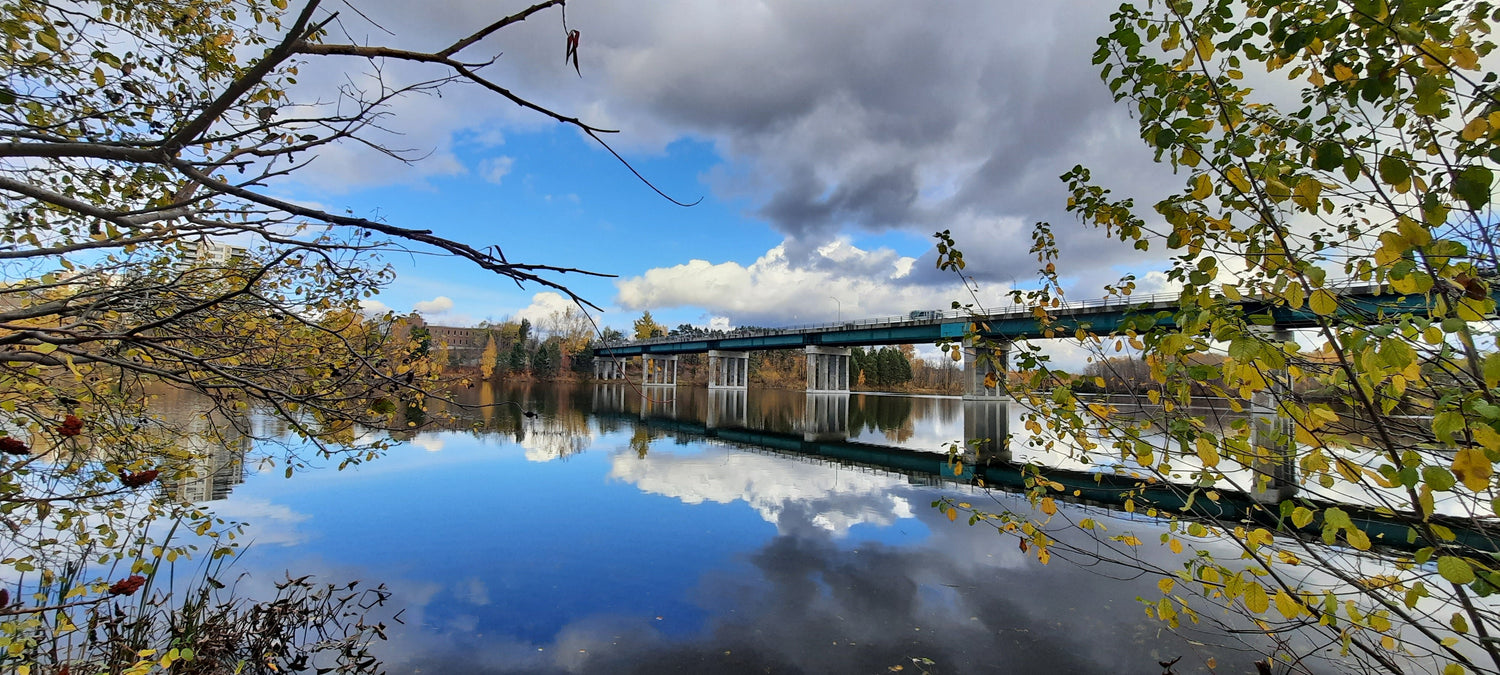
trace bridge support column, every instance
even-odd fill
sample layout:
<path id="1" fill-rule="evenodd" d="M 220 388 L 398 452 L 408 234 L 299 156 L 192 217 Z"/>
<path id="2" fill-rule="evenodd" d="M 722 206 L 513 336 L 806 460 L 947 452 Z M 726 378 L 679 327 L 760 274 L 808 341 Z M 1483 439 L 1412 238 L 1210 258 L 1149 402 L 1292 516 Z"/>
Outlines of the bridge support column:
<path id="1" fill-rule="evenodd" d="M 1277 414 L 1291 392 L 1291 379 L 1289 369 L 1283 366 L 1265 373 L 1268 385 L 1265 389 L 1254 393 L 1251 402 L 1251 411 L 1254 424 L 1252 440 L 1258 456 L 1254 466 L 1255 483 L 1251 490 L 1251 497 L 1262 503 L 1278 503 L 1295 495 L 1297 490 L 1294 423 L 1290 417 Z M 1278 344 L 1295 340 L 1293 331 L 1282 328 L 1268 328 L 1263 330 L 1266 338 Z"/>
<path id="2" fill-rule="evenodd" d="M 596 356 L 594 360 L 594 372 L 596 379 L 607 380 L 611 380 L 624 379 L 624 369 L 623 364 L 619 359 L 612 357 L 607 357 L 603 358 Z"/>
<path id="3" fill-rule="evenodd" d="M 749 359 L 748 352 L 708 350 L 709 376 L 708 385 L 710 389 L 746 389 L 748 381 L 748 369 Z"/>
<path id="4" fill-rule="evenodd" d="M 804 440 L 809 442 L 826 441 L 840 441 L 847 440 L 849 432 L 849 401 L 850 397 L 848 393 L 815 393 L 809 392 L 806 396 L 803 424 L 803 432 Z"/>
<path id="5" fill-rule="evenodd" d="M 805 348 L 807 360 L 807 380 L 806 391 L 811 392 L 830 392 L 847 393 L 850 389 L 850 366 L 851 350 L 847 348 L 808 346 Z"/>
<path id="6" fill-rule="evenodd" d="M 1008 341 L 992 341 L 987 345 L 981 345 L 970 339 L 966 339 L 963 344 L 963 358 L 965 385 L 964 400 L 996 400 L 1007 397 L 1004 385 L 1008 370 L 1008 355 L 1011 345 Z M 993 386 L 986 385 L 993 375 Z"/>
<path id="7" fill-rule="evenodd" d="M 677 372 L 678 355 L 662 355 L 642 354 L 643 374 L 642 386 L 677 386 Z"/>

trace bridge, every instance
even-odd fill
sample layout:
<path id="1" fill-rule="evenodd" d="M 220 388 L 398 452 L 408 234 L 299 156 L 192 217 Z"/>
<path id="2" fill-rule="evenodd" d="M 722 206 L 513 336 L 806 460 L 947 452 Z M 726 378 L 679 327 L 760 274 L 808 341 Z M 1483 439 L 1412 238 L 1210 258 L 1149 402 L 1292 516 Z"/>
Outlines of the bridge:
<path id="1" fill-rule="evenodd" d="M 676 386 L 678 357 L 689 353 L 709 355 L 709 389 L 744 389 L 749 381 L 748 352 L 754 350 L 804 349 L 807 356 L 807 392 L 846 392 L 850 390 L 849 358 L 853 347 L 964 341 L 969 324 L 979 324 L 979 336 L 994 346 L 987 349 L 969 341 L 964 344 L 965 398 L 988 399 L 1004 396 L 1003 388 L 985 385 L 991 372 L 1003 379 L 1010 341 L 1073 335 L 1079 328 L 1101 334 L 1131 328 L 1138 330 L 1173 325 L 1179 299 L 1175 293 L 1142 297 L 1117 297 L 1066 303 L 1049 311 L 1050 324 L 1045 324 L 1030 306 L 1013 305 L 980 314 L 957 311 L 916 311 L 906 316 L 884 317 L 768 329 L 742 329 L 706 336 L 669 336 L 595 348 L 595 376 L 606 381 L 625 378 L 625 359 L 640 357 L 643 386 Z M 1429 296 L 1395 294 L 1376 285 L 1348 287 L 1338 293 L 1339 306 L 1335 316 L 1371 324 L 1392 313 L 1427 312 Z M 1317 326 L 1321 317 L 1305 306 L 1295 309 L 1278 300 L 1252 299 L 1238 303 L 1248 317 L 1289 340 L 1290 330 Z"/>

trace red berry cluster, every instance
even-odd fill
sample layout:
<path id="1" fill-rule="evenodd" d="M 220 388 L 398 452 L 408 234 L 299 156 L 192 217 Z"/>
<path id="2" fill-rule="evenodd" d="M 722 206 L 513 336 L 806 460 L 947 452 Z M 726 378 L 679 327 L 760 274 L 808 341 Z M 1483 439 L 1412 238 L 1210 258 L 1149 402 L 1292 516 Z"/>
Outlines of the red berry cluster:
<path id="1" fill-rule="evenodd" d="M 159 474 L 159 470 L 154 469 L 133 473 L 122 470 L 119 475 L 122 484 L 127 487 L 134 488 L 146 485 L 156 480 Z"/>
<path id="2" fill-rule="evenodd" d="M 76 436 L 80 434 L 82 430 L 83 422 L 74 415 L 70 414 L 65 417 L 63 422 L 56 430 L 61 436 L 68 437 Z"/>
<path id="3" fill-rule="evenodd" d="M 16 455 L 26 455 L 30 454 L 30 449 L 25 443 L 14 437 L 7 436 L 0 439 L 0 453 Z"/>
<path id="4" fill-rule="evenodd" d="M 143 586 L 145 582 L 145 578 L 140 575 L 132 575 L 127 578 L 120 580 L 111 585 L 108 590 L 110 595 L 124 595 L 128 596 L 133 594 Z"/>

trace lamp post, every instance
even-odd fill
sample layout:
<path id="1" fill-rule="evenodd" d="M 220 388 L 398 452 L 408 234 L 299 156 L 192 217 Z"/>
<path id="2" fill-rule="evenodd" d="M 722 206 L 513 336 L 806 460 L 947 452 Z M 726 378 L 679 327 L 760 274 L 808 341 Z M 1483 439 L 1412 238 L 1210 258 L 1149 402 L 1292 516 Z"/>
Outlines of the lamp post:
<path id="1" fill-rule="evenodd" d="M 832 299 L 836 302 L 837 310 L 837 322 L 841 322 L 841 302 L 836 297 L 829 295 L 830 299 Z"/>

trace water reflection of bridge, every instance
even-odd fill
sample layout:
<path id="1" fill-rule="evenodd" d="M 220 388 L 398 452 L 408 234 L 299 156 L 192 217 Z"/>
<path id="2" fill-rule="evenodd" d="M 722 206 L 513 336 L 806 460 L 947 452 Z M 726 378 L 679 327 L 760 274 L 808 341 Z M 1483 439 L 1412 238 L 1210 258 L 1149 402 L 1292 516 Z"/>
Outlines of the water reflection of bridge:
<path id="1" fill-rule="evenodd" d="M 799 421 L 789 429 L 756 428 L 745 391 L 713 391 L 703 403 L 654 388 L 648 398 L 632 387 L 621 385 L 595 385 L 594 414 L 600 418 L 628 420 L 649 430 L 705 440 L 753 452 L 903 475 L 914 484 L 956 483 L 1019 493 L 1035 489 L 1037 468 L 1013 461 L 1008 430 L 1010 401 L 963 401 L 964 436 L 962 449 L 952 457 L 947 452 L 918 450 L 849 439 L 849 395 L 806 394 Z M 1046 468 L 1041 473 L 1055 486 L 1046 495 L 1063 501 L 1124 511 L 1128 502 L 1216 523 L 1253 523 L 1289 534 L 1295 529 L 1290 522 L 1249 493 L 1217 488 L 1214 500 L 1190 486 L 1152 480 L 1123 471 Z M 1297 501 L 1321 513 L 1335 506 L 1346 512 L 1379 545 L 1406 550 L 1409 527 L 1397 518 L 1372 508 L 1303 497 Z M 1490 532 L 1475 528 L 1471 520 L 1434 514 L 1433 521 L 1452 529 L 1461 545 L 1485 551 L 1500 551 Z M 1315 520 L 1296 534 L 1314 538 L 1321 535 L 1321 521 Z"/>

